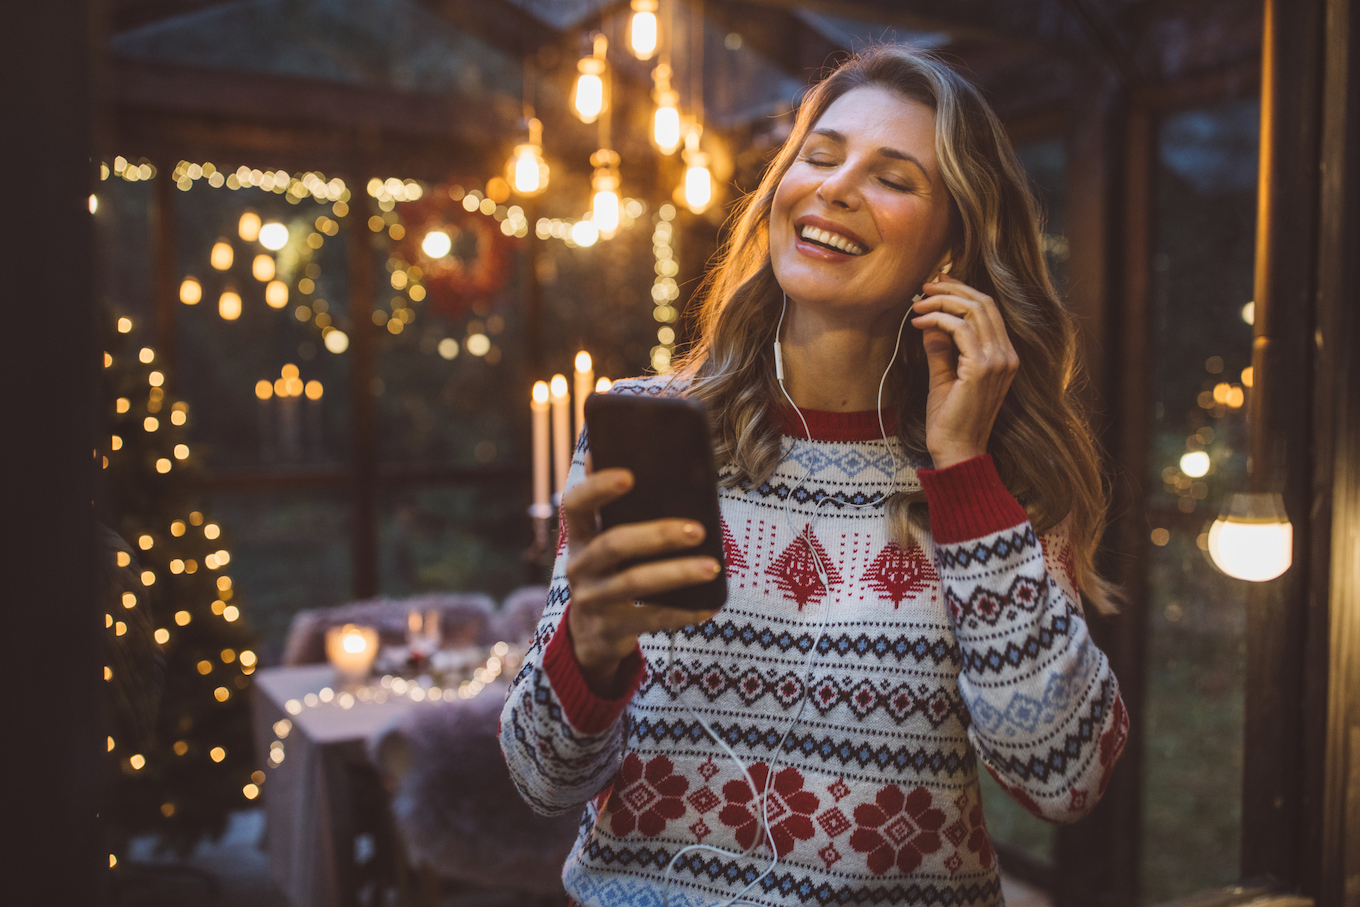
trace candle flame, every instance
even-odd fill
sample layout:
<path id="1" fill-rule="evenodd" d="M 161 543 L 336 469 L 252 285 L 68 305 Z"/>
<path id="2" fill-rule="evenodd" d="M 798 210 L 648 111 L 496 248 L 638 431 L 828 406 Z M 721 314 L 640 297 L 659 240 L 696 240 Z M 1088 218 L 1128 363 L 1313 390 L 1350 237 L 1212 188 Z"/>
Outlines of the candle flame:
<path id="1" fill-rule="evenodd" d="M 549 399 L 549 387 L 547 383 L 543 381 L 538 381 L 533 385 L 532 396 L 534 402 L 541 404 L 547 403 Z"/>
<path id="2" fill-rule="evenodd" d="M 592 367 L 592 358 L 587 351 L 582 350 L 576 354 L 575 361 L 575 371 L 582 373 L 590 371 Z"/>
<path id="3" fill-rule="evenodd" d="M 550 387 L 551 393 L 554 398 L 565 398 L 568 393 L 568 383 L 565 375 L 557 374 L 552 377 Z"/>

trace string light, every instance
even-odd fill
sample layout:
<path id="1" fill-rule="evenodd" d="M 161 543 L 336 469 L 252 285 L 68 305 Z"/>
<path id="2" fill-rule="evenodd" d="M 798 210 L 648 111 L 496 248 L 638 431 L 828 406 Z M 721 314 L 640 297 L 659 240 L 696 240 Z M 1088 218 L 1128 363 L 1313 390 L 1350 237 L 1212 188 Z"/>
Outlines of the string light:
<path id="1" fill-rule="evenodd" d="M 655 54 L 658 43 L 658 26 L 656 12 L 658 5 L 657 0 L 631 0 L 632 15 L 629 25 L 629 42 L 632 53 L 640 60 L 648 60 Z"/>
<path id="2" fill-rule="evenodd" d="M 603 77 L 606 71 L 607 38 L 601 34 L 596 34 L 593 43 L 593 53 L 580 59 L 578 63 L 578 77 L 573 90 L 572 101 L 573 107 L 579 119 L 586 124 L 594 123 L 606 107 Z"/>
<path id="3" fill-rule="evenodd" d="M 452 242 L 448 233 L 441 230 L 432 230 L 427 233 L 422 242 L 421 247 L 425 255 L 432 259 L 440 259 L 448 255 L 452 249 Z"/>

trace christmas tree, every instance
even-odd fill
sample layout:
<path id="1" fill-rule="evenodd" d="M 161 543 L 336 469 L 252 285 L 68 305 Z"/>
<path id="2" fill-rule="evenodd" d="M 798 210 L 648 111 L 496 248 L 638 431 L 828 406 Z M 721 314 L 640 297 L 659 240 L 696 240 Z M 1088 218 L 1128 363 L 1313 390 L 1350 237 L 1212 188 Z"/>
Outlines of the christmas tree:
<path id="1" fill-rule="evenodd" d="M 227 569 L 231 559 L 224 532 L 196 499 L 191 479 L 198 462 L 187 444 L 188 405 L 166 393 L 168 376 L 150 347 L 132 348 L 132 321 L 121 317 L 109 328 L 104 363 L 105 417 L 108 428 L 97 453 L 103 464 L 98 517 L 111 532 L 102 551 L 108 658 L 106 666 L 109 757 L 114 763 L 109 815 L 110 852 L 121 856 L 132 837 L 154 832 L 163 846 L 186 855 L 202 837 L 220 835 L 230 812 L 258 797 L 263 775 L 254 770 L 247 691 L 258 660 Z"/>

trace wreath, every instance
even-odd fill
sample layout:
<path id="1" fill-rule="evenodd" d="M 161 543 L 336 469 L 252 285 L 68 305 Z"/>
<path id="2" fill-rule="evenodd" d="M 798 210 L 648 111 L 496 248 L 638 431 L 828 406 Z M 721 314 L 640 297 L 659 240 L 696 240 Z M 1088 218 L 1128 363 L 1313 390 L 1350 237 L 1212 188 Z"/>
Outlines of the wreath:
<path id="1" fill-rule="evenodd" d="M 497 221 L 476 211 L 469 212 L 449 195 L 447 183 L 433 187 L 418 200 L 401 204 L 401 220 L 406 232 L 393 251 L 403 260 L 419 264 L 424 274 L 422 283 L 427 292 L 426 305 L 455 322 L 471 308 L 484 313 L 510 280 L 514 239 L 503 234 Z M 426 234 L 439 229 L 449 235 L 452 245 L 451 251 L 440 259 L 433 259 L 423 251 L 422 244 Z"/>

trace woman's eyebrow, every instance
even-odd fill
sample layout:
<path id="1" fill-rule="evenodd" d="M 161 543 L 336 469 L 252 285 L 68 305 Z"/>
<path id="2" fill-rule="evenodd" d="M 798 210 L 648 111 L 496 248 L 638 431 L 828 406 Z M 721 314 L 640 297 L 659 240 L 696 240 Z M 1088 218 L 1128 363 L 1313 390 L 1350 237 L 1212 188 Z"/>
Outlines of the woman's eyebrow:
<path id="1" fill-rule="evenodd" d="M 918 167 L 924 175 L 929 176 L 929 172 L 922 162 L 915 155 L 887 146 L 882 146 L 877 149 L 877 153 L 882 156 L 911 163 Z M 836 130 L 828 128 L 818 128 L 813 130 L 812 134 L 825 137 L 840 144 L 845 144 L 847 140 L 844 134 Z"/>

